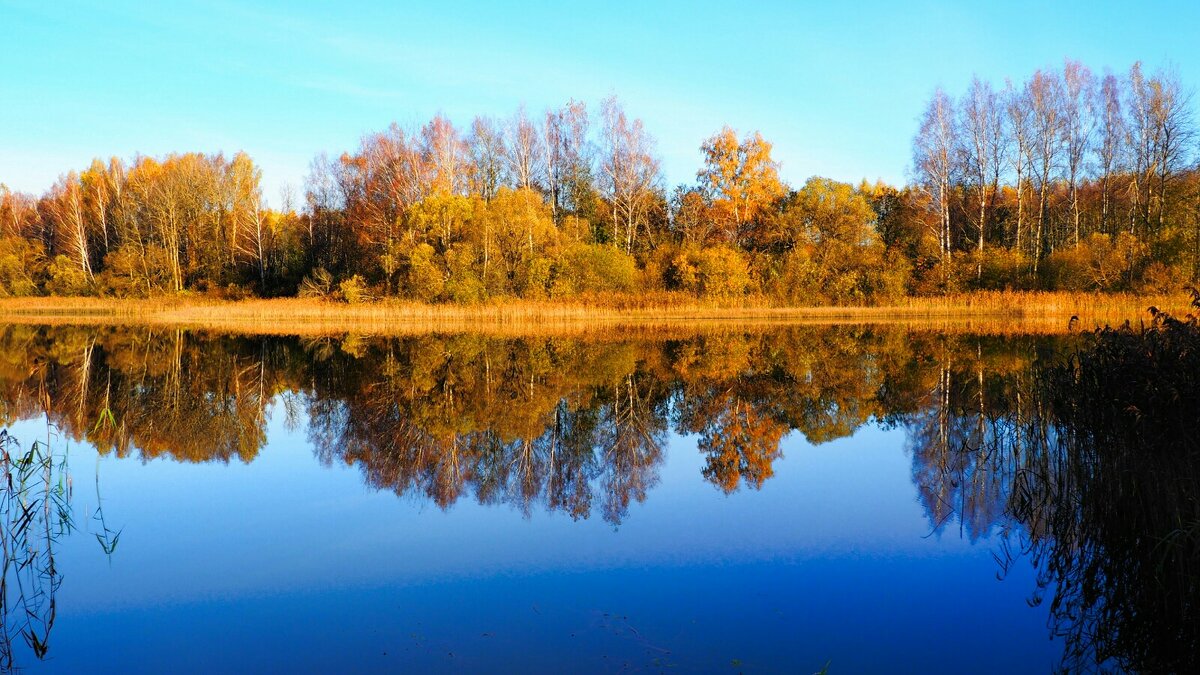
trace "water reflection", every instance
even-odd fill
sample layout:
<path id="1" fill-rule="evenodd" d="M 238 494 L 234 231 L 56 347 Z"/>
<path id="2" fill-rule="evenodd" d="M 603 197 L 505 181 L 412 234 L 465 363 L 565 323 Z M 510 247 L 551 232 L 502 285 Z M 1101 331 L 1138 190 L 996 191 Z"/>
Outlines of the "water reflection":
<path id="1" fill-rule="evenodd" d="M 198 332 L 9 327 L 0 332 L 0 424 L 45 416 L 58 433 L 116 456 L 196 462 L 252 462 L 266 442 L 271 414 L 303 426 L 319 461 L 357 466 L 369 486 L 449 508 L 460 500 L 563 513 L 574 519 L 600 518 L 616 527 L 629 517 L 631 504 L 653 498 L 670 435 L 688 436 L 704 459 L 698 479 L 725 493 L 766 489 L 782 456 L 781 439 L 795 431 L 814 444 L 842 438 L 871 423 L 904 430 L 912 460 L 912 480 L 932 530 L 998 542 L 999 572 L 1028 559 L 1039 572 L 1039 588 L 1028 589 L 1032 604 L 1048 602 L 1051 630 L 1067 640 L 1063 667 L 1189 670 L 1180 656 L 1195 646 L 1197 503 L 1195 415 L 1160 405 L 1156 414 L 1180 417 L 1184 426 L 1157 440 L 1119 434 L 1103 420 L 1081 419 L 1066 392 L 1079 389 L 1075 336 L 977 335 L 866 327 L 797 327 L 760 332 L 716 331 L 690 335 L 495 338 L 481 335 L 295 338 L 231 336 Z M 1139 447 L 1190 442 L 1185 453 Z"/>
<path id="2" fill-rule="evenodd" d="M 467 494 L 482 503 L 506 503 L 528 512 L 536 506 L 588 519 L 594 511 L 613 524 L 621 523 L 631 502 L 644 500 L 656 481 L 667 432 L 695 436 L 706 461 L 702 477 L 724 492 L 761 488 L 772 475 L 783 435 L 796 430 L 814 444 L 848 436 L 875 418 L 912 428 L 918 466 L 940 466 L 954 437 L 978 432 L 978 420 L 963 417 L 961 395 L 971 396 L 981 415 L 1000 415 L 1009 390 L 1020 385 L 1034 349 L 1057 351 L 1063 340 L 939 335 L 844 327 L 629 340 L 549 338 L 500 339 L 477 335 L 430 336 L 372 340 L 354 336 L 314 339 L 223 336 L 179 331 L 141 332 L 9 327 L 0 336 L 2 422 L 46 414 L 62 433 L 118 456 L 167 457 L 184 462 L 253 460 L 266 441 L 266 422 L 274 402 L 291 421 L 307 420 L 308 435 L 321 461 L 359 465 L 369 485 L 401 494 L 419 494 L 446 508 Z M 947 497 L 930 495 L 929 510 L 941 520 Z M 994 391 L 965 394 L 976 383 Z"/>

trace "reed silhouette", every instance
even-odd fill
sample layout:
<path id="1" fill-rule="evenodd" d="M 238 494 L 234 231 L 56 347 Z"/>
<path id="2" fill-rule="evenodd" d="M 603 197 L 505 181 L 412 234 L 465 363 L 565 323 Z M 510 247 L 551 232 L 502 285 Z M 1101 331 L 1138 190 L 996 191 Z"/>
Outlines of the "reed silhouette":
<path id="1" fill-rule="evenodd" d="M 0 430 L 0 550 L 3 556 L 0 571 L 0 671 L 11 672 L 18 664 L 16 644 L 19 639 L 37 659 L 45 658 L 50 646 L 50 638 L 57 612 L 56 596 L 62 583 L 62 574 L 55 562 L 56 546 L 61 538 L 70 534 L 74 527 L 70 501 L 71 483 L 65 457 L 55 454 L 47 443 L 39 440 L 23 448 L 7 430 Z"/>
<path id="2" fill-rule="evenodd" d="M 914 480 L 932 526 L 939 531 L 955 524 L 972 539 L 994 536 L 1000 542 L 996 555 L 1003 577 L 1015 565 L 1028 560 L 1036 569 L 1038 582 L 1030 597 L 1031 604 L 1047 606 L 1050 632 L 1063 641 L 1062 671 L 1196 672 L 1200 644 L 1200 326 L 1193 315 L 1181 319 L 1151 307 L 1151 322 L 1086 331 L 1068 354 L 1042 353 L 1032 357 L 1029 369 L 1006 375 L 949 368 L 916 412 L 900 414 L 894 421 L 907 427 L 914 460 Z M 1195 306 L 1200 310 L 1200 294 L 1193 293 Z"/>
<path id="3" fill-rule="evenodd" d="M 1060 464 L 1027 499 L 1015 504 L 1014 515 L 1023 521 L 1042 524 L 1032 550 L 1055 589 L 1050 608 L 1054 629 L 1068 640 L 1065 667 L 1082 670 L 1114 664 L 1123 670 L 1139 672 L 1196 672 L 1200 667 L 1200 329 L 1194 316 L 1181 319 L 1154 310 L 1152 324 L 1106 328 L 1087 335 L 1085 343 L 1067 363 L 1047 369 L 1043 385 L 1053 421 L 1039 441 L 1050 445 Z M 1195 307 L 1200 310 L 1200 294 L 1193 291 Z"/>

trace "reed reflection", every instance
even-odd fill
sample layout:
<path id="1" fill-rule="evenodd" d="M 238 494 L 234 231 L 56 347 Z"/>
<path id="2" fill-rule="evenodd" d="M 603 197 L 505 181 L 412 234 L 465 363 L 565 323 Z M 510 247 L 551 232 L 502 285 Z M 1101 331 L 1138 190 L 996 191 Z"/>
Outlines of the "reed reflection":
<path id="1" fill-rule="evenodd" d="M 57 612 L 56 597 L 64 577 L 55 562 L 59 540 L 75 528 L 70 505 L 71 483 L 65 457 L 53 452 L 48 444 L 41 439 L 23 447 L 6 429 L 0 431 L 0 560 L 0 672 L 11 672 L 19 663 L 18 651 L 22 643 L 38 660 L 46 657 Z"/>
<path id="2" fill-rule="evenodd" d="M 1033 371 L 989 372 L 977 364 L 944 364 L 920 411 L 895 416 L 891 422 L 905 425 L 913 454 L 914 480 L 933 527 L 939 531 L 954 521 L 971 539 L 1000 533 L 997 557 L 1002 573 L 1027 558 L 1038 572 L 1038 586 L 1029 598 L 1032 605 L 1048 604 L 1050 630 L 1066 644 L 1060 668 L 1066 672 L 1195 672 L 1200 666 L 1200 419 L 1200 328 L 1194 318 L 1184 322 L 1160 314 L 1149 328 L 1108 329 L 1090 334 L 1070 357 L 1033 359 Z"/>

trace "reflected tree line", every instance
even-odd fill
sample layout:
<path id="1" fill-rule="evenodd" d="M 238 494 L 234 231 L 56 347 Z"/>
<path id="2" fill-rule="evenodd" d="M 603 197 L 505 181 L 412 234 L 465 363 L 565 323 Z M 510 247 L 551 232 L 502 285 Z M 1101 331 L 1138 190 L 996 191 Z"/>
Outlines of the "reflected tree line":
<path id="1" fill-rule="evenodd" d="M 1195 375 L 1200 364 L 1169 361 L 1200 356 L 1196 344 L 1162 336 L 1184 323 L 1159 318 L 1154 332 L 1118 331 L 1086 336 L 990 336 L 876 327 L 792 327 L 768 331 L 580 338 L 455 335 L 312 338 L 249 337 L 179 331 L 9 327 L 0 332 L 0 424 L 45 414 L 63 435 L 115 455 L 188 461 L 252 461 L 265 443 L 272 416 L 306 432 L 320 461 L 357 466 L 370 486 L 449 507 L 461 499 L 512 506 L 527 514 L 540 509 L 619 524 L 657 483 L 669 434 L 691 436 L 704 459 L 702 477 L 724 493 L 761 488 L 773 475 L 783 437 L 796 432 L 813 444 L 845 437 L 873 422 L 903 430 L 912 459 L 913 480 L 932 529 L 996 543 L 1002 573 L 1019 559 L 1032 560 L 1040 581 L 1029 601 L 1048 605 L 1051 630 L 1066 640 L 1065 669 L 1191 670 L 1196 649 L 1196 560 L 1200 560 L 1200 522 Z M 1148 339 L 1158 340 L 1159 362 L 1136 362 Z M 1125 340 L 1127 354 L 1105 346 Z"/>
<path id="2" fill-rule="evenodd" d="M 596 513 L 614 524 L 656 483 L 668 433 L 694 436 L 705 459 L 703 477 L 724 492 L 759 488 L 772 476 L 783 436 L 796 431 L 815 444 L 841 438 L 877 418 L 920 428 L 930 404 L 929 392 L 963 378 L 963 369 L 1016 382 L 1034 348 L 1057 351 L 1064 338 L 985 337 L 853 327 L 792 328 L 761 333 L 719 332 L 681 337 L 501 338 L 478 335 L 436 335 L 382 339 L 353 336 L 307 338 L 245 337 L 170 330 L 44 328 L 9 326 L 0 335 L 0 423 L 44 415 L 66 436 L 117 456 L 166 457 L 181 461 L 252 461 L 266 441 L 268 420 L 276 413 L 292 426 L 303 424 L 320 460 L 358 465 L 371 486 L 426 498 L 445 508 L 467 495 L 483 503 L 513 505 L 528 513 L 537 506 L 587 519 Z"/>

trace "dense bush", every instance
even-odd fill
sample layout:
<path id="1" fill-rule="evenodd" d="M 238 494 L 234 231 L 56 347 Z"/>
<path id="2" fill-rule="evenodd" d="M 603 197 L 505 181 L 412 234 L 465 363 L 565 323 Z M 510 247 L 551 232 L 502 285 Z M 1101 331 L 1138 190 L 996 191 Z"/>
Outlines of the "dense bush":
<path id="1" fill-rule="evenodd" d="M 348 304 L 357 304 L 368 301 L 372 299 L 369 289 L 365 281 L 361 275 L 355 275 L 340 282 L 338 286 L 341 299 Z"/>
<path id="2" fill-rule="evenodd" d="M 43 250 L 32 241 L 19 237 L 0 237 L 0 297 L 29 296 L 39 294 L 38 278 L 43 272 L 45 265 Z"/>
<path id="3" fill-rule="evenodd" d="M 636 279 L 635 261 L 631 256 L 608 245 L 598 244 L 575 243 L 567 246 L 563 249 L 555 266 L 550 287 L 552 295 L 560 297 L 578 293 L 617 292 L 627 292 L 635 289 Z"/>
<path id="4" fill-rule="evenodd" d="M 1047 256 L 1042 269 L 1043 281 L 1049 287 L 1060 290 L 1077 291 L 1107 291 L 1128 290 L 1135 271 L 1142 267 L 1146 254 L 1145 247 L 1139 244 L 1130 234 L 1124 232 L 1114 237 L 1104 234 L 1094 234 L 1080 242 L 1078 246 L 1069 246 L 1053 252 Z"/>
<path id="5" fill-rule="evenodd" d="M 114 250 L 105 257 L 104 270 L 97 279 L 102 293 L 117 297 L 147 297 L 168 292 L 170 285 L 170 278 L 167 272 L 168 261 L 166 252 L 160 247 L 150 246 L 140 249 L 132 245 L 125 245 Z"/>
<path id="6" fill-rule="evenodd" d="M 664 274 L 668 289 L 685 291 L 708 299 L 734 299 L 745 296 L 753 285 L 748 262 L 745 255 L 740 251 L 728 246 L 715 246 L 704 248 L 692 247 L 678 250 L 668 264 Z"/>
<path id="7" fill-rule="evenodd" d="M 66 256 L 60 255 L 54 258 L 47 270 L 48 279 L 46 283 L 46 290 L 49 294 L 63 296 L 80 296 L 93 295 L 97 289 L 93 278 L 89 278 L 88 274 Z"/>
<path id="8" fill-rule="evenodd" d="M 408 263 L 407 278 L 405 287 L 415 298 L 428 302 L 438 299 L 445 287 L 445 275 L 435 259 L 435 250 L 431 245 L 424 243 L 412 248 L 408 255 Z"/>

